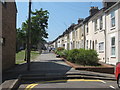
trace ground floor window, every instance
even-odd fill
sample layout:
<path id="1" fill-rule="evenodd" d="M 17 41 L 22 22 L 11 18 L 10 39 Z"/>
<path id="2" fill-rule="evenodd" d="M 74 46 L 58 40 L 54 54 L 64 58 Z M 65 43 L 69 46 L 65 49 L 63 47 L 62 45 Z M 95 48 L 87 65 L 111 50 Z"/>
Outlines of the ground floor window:
<path id="1" fill-rule="evenodd" d="M 104 42 L 100 42 L 99 45 L 99 51 L 100 53 L 104 52 Z"/>
<path id="2" fill-rule="evenodd" d="M 87 42 L 86 48 L 88 49 L 88 39 Z"/>
<path id="3" fill-rule="evenodd" d="M 115 37 L 112 37 L 111 40 L 111 56 L 114 56 L 115 58 Z"/>

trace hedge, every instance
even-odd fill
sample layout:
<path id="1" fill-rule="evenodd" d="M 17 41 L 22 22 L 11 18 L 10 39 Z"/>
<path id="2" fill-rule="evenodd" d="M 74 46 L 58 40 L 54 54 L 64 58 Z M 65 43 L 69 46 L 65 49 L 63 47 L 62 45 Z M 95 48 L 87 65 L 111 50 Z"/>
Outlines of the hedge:
<path id="1" fill-rule="evenodd" d="M 69 61 L 73 63 L 77 63 L 78 64 L 86 66 L 85 65 L 93 66 L 97 66 L 98 65 L 98 61 L 99 61 L 97 52 L 94 50 L 90 50 L 80 49 L 66 50 L 62 48 L 58 48 L 56 51 L 56 54 L 60 55 L 60 57 L 64 57 L 65 58 Z"/>

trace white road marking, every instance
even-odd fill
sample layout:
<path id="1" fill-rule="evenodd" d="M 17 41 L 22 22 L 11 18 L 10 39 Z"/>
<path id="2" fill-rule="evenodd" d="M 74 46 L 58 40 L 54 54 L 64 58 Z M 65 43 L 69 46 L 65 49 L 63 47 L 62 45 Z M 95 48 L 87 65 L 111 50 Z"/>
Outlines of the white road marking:
<path id="1" fill-rule="evenodd" d="M 107 83 L 105 81 L 101 80 L 102 83 Z"/>
<path id="2" fill-rule="evenodd" d="M 111 88 L 115 89 L 115 86 L 114 88 L 111 84 L 110 87 Z"/>

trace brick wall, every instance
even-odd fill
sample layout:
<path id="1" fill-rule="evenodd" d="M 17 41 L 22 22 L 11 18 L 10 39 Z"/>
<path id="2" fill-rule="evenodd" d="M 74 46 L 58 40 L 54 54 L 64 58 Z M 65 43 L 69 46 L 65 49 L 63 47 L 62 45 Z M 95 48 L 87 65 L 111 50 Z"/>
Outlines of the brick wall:
<path id="1" fill-rule="evenodd" d="M 15 65 L 15 61 L 16 45 L 16 7 L 15 2 L 6 2 L 6 3 L 2 5 L 2 36 L 4 39 L 4 43 L 2 47 L 2 70 L 5 70 Z"/>

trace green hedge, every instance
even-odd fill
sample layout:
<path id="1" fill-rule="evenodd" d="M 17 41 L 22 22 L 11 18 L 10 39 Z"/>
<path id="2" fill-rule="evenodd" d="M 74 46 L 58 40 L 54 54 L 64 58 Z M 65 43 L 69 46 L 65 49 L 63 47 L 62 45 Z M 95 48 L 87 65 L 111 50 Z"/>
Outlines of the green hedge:
<path id="1" fill-rule="evenodd" d="M 90 50 L 80 49 L 66 50 L 62 48 L 58 48 L 56 51 L 56 54 L 60 55 L 60 57 L 64 57 L 65 58 L 69 61 L 73 63 L 77 63 L 78 64 L 83 65 L 86 66 L 84 65 L 97 66 L 98 64 L 98 59 L 99 61 L 98 56 L 98 55 L 96 51 L 94 50 Z"/>
<path id="2" fill-rule="evenodd" d="M 94 50 L 88 50 L 80 49 L 78 54 L 76 54 L 75 59 L 75 63 L 80 64 L 85 66 L 86 65 L 94 66 L 98 65 L 98 59 L 99 61 L 98 56 L 98 55 L 96 51 Z"/>

